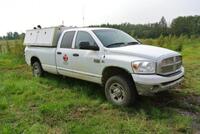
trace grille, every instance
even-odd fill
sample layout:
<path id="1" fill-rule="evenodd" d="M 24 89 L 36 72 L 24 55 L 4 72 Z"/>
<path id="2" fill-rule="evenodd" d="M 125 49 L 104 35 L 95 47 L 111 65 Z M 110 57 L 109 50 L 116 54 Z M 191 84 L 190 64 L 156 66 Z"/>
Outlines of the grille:
<path id="1" fill-rule="evenodd" d="M 176 72 L 180 70 L 182 65 L 182 57 L 180 56 L 176 56 L 172 57 L 166 58 L 162 60 L 158 63 L 157 69 L 159 70 L 157 70 L 158 74 L 164 75 L 168 75 Z"/>

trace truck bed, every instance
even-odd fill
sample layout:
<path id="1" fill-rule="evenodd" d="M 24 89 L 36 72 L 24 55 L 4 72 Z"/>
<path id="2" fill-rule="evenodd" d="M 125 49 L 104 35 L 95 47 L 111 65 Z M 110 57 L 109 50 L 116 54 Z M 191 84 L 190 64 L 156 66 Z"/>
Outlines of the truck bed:
<path id="1" fill-rule="evenodd" d="M 53 47 L 39 47 L 33 46 L 35 47 L 29 46 L 28 45 L 25 49 L 25 56 L 27 64 L 31 65 L 31 57 L 34 57 L 39 59 L 41 63 L 43 70 L 44 70 L 51 73 L 57 74 L 56 65 L 56 49 L 55 47 L 51 48 Z"/>

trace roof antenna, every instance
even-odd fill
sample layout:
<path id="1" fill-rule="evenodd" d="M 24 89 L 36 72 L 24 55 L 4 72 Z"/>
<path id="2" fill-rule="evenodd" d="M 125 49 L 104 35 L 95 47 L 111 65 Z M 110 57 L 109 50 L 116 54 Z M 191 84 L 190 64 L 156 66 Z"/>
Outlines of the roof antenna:
<path id="1" fill-rule="evenodd" d="M 64 26 L 64 20 L 62 20 L 62 26 Z"/>
<path id="2" fill-rule="evenodd" d="M 84 28 L 84 23 L 85 19 L 84 14 L 84 4 L 82 7 L 82 25 Z"/>

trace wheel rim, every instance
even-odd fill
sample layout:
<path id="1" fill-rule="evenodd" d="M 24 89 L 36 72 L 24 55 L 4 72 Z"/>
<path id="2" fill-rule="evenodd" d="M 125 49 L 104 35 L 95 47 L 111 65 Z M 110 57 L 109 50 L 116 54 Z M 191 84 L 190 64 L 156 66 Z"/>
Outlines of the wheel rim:
<path id="1" fill-rule="evenodd" d="M 111 99 L 115 102 L 118 103 L 120 103 L 124 101 L 126 93 L 125 90 L 121 84 L 117 83 L 112 83 L 109 89 L 111 89 L 109 91 Z"/>
<path id="2" fill-rule="evenodd" d="M 34 76 L 39 76 L 40 74 L 40 68 L 39 67 L 35 65 L 34 67 L 33 65 L 33 70 Z"/>

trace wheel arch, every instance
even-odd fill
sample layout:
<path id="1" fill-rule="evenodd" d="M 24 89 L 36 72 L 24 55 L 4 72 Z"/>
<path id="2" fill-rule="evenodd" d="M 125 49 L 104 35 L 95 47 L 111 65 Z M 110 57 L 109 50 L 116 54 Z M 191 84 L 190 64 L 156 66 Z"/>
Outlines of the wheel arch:
<path id="1" fill-rule="evenodd" d="M 133 83 L 135 87 L 134 79 L 132 77 L 130 72 L 126 69 L 119 67 L 113 66 L 109 66 L 104 68 L 102 73 L 102 77 L 101 82 L 102 80 L 102 85 L 105 86 L 106 81 L 111 77 L 115 75 L 122 75 L 128 77 L 128 79 L 130 79 Z"/>
<path id="2" fill-rule="evenodd" d="M 34 56 L 32 56 L 30 60 L 31 62 L 31 67 L 34 63 L 34 62 L 38 61 L 40 64 L 42 66 L 40 61 L 38 57 Z"/>

